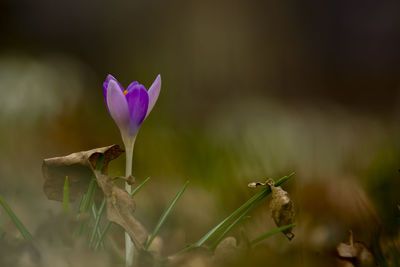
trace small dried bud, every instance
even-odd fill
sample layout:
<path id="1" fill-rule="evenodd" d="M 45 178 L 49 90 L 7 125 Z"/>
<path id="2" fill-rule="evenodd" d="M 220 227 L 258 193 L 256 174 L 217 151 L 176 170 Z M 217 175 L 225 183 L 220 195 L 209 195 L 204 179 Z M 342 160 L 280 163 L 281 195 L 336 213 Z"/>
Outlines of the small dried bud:
<path id="1" fill-rule="evenodd" d="M 134 176 L 131 175 L 127 176 L 117 176 L 112 179 L 115 180 L 119 179 L 125 181 L 127 184 L 132 185 L 136 182 L 134 181 L 136 181 Z"/>
<path id="2" fill-rule="evenodd" d="M 259 186 L 264 186 L 268 185 L 266 183 L 258 182 L 252 182 L 248 184 L 248 187 L 251 188 L 255 188 Z"/>
<path id="3" fill-rule="evenodd" d="M 271 215 L 273 219 L 278 227 L 288 225 L 294 223 L 295 212 L 293 203 L 289 197 L 287 192 L 280 187 L 274 187 L 274 181 L 270 180 L 266 182 L 270 186 L 272 194 L 272 199 L 270 202 L 270 209 L 272 213 Z M 291 228 L 283 231 L 286 237 L 290 240 L 294 238 L 294 234 L 291 232 Z"/>

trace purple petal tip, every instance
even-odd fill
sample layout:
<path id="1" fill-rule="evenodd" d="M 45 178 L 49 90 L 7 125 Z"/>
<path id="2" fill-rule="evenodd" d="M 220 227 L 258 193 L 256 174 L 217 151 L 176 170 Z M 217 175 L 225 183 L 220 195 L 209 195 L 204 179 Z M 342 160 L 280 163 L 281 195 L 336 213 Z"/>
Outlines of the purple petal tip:
<path id="1" fill-rule="evenodd" d="M 150 87 L 148 92 L 149 96 L 149 104 L 147 112 L 146 117 L 149 115 L 158 99 L 160 93 L 161 87 L 161 76 L 162 75 L 158 74 L 155 80 L 151 86 Z"/>

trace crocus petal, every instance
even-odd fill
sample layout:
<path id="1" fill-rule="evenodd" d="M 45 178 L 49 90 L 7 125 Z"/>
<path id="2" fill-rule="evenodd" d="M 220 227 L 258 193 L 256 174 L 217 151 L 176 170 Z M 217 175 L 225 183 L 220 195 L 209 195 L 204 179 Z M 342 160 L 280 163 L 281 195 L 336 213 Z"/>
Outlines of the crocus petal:
<path id="1" fill-rule="evenodd" d="M 158 75 L 153 83 L 149 89 L 148 93 L 149 97 L 149 103 L 147 111 L 146 116 L 147 117 L 153 108 L 159 96 L 161 87 L 161 77 L 162 76 Z"/>
<path id="2" fill-rule="evenodd" d="M 133 89 L 135 85 L 139 85 L 140 84 L 136 81 L 135 81 L 130 84 L 129 85 L 126 90 L 128 91 L 126 92 L 129 92 Z"/>
<path id="3" fill-rule="evenodd" d="M 113 76 L 109 74 L 110 75 L 107 75 L 106 79 L 103 84 L 103 94 L 106 105 L 108 110 L 109 110 L 107 100 L 107 90 L 109 82 L 112 80 L 116 82 L 120 88 L 121 91 L 124 91 L 123 87 L 120 84 Z"/>
<path id="4" fill-rule="evenodd" d="M 118 82 L 114 79 L 110 79 L 108 83 L 107 90 L 107 105 L 109 109 L 109 113 L 116 123 L 122 132 L 126 132 L 128 129 L 130 116 L 128 104 L 126 100 L 125 96 Z"/>
<path id="5" fill-rule="evenodd" d="M 126 94 L 126 98 L 130 114 L 130 119 L 129 123 L 128 134 L 132 136 L 135 136 L 140 127 L 141 124 L 145 118 L 147 111 L 149 102 L 149 98 L 147 90 L 144 86 L 139 84 L 136 84 L 127 89 L 128 93 Z"/>

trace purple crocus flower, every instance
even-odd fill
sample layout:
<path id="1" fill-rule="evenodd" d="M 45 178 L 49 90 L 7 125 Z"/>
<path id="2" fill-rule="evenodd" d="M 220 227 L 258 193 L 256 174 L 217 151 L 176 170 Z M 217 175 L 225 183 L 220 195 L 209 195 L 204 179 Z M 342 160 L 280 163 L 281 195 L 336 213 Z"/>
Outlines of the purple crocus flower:
<path id="1" fill-rule="evenodd" d="M 120 129 L 126 152 L 126 165 L 125 176 L 129 177 L 132 173 L 132 162 L 134 143 L 139 129 L 142 123 L 152 110 L 158 98 L 161 87 L 161 77 L 159 74 L 147 92 L 145 87 L 136 81 L 132 82 L 125 91 L 120 84 L 112 75 L 108 75 L 103 85 L 103 92 L 106 105 L 110 114 Z M 127 233 L 125 233 L 126 262 L 126 266 L 131 266 L 133 261 L 133 245 L 132 241 Z M 125 186 L 128 193 L 132 192 L 131 185 L 127 184 Z"/>
<path id="2" fill-rule="evenodd" d="M 145 87 L 136 81 L 132 82 L 125 91 L 120 84 L 112 75 L 108 75 L 103 85 L 103 92 L 105 101 L 109 112 L 121 131 L 124 143 L 128 142 L 128 139 L 135 138 L 142 123 L 152 110 L 158 98 L 161 87 L 161 77 L 159 74 L 147 92 Z"/>

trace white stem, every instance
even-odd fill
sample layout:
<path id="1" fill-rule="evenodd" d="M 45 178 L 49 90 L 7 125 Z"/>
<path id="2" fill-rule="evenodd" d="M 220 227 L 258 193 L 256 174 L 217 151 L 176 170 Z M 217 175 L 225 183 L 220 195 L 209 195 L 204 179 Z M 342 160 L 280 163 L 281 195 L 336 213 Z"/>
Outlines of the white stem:
<path id="1" fill-rule="evenodd" d="M 132 166 L 133 152 L 135 140 L 135 136 L 134 138 L 130 138 L 124 137 L 126 138 L 123 138 L 124 143 L 126 152 L 126 163 L 125 176 L 128 177 L 133 174 L 132 173 Z M 134 245 L 128 233 L 126 231 L 125 233 L 125 260 L 126 266 L 132 266 L 134 255 Z M 125 187 L 126 190 L 130 195 L 132 191 L 131 185 L 127 184 L 126 182 Z"/>

